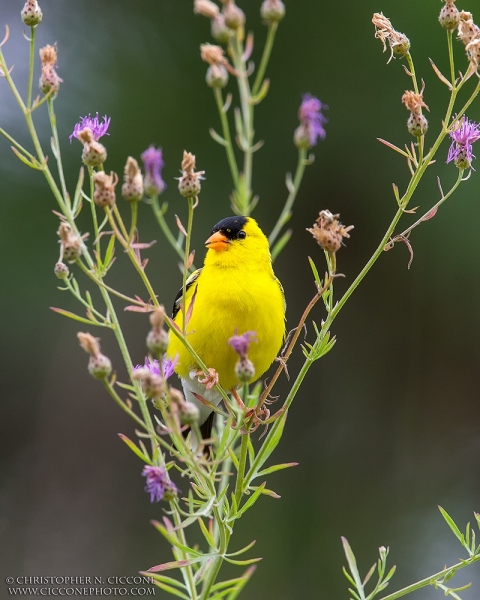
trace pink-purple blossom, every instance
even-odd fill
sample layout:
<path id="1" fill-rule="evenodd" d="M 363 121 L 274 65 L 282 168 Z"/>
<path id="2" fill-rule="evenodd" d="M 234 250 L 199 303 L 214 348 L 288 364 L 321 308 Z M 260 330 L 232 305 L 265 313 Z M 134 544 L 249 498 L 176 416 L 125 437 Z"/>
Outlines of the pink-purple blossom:
<path id="1" fill-rule="evenodd" d="M 447 163 L 454 161 L 457 167 L 463 169 L 471 167 L 471 161 L 475 156 L 473 155 L 472 144 L 480 139 L 480 125 L 470 120 L 465 116 L 463 116 L 457 129 L 450 132 L 450 136 L 453 140 L 448 152 Z"/>
<path id="2" fill-rule="evenodd" d="M 134 372 L 140 369 L 145 368 L 149 370 L 152 375 L 161 376 L 159 361 L 156 359 L 152 359 L 146 356 L 145 360 L 144 365 L 138 365 L 134 368 Z M 172 376 L 174 372 L 175 367 L 178 361 L 178 355 L 172 359 L 162 358 L 162 367 L 163 377 L 165 380 Z"/>
<path id="3" fill-rule="evenodd" d="M 298 115 L 302 126 L 308 134 L 310 142 L 310 146 L 314 146 L 317 144 L 318 138 L 325 139 L 326 135 L 324 126 L 327 122 L 327 119 L 321 111 L 329 108 L 317 98 L 308 93 L 302 96 L 302 102 L 300 106 Z"/>
<path id="4" fill-rule="evenodd" d="M 94 140 L 97 141 L 105 135 L 110 135 L 107 131 L 109 127 L 111 119 L 110 117 L 104 116 L 102 121 L 100 121 L 98 111 L 95 117 L 89 115 L 85 117 L 80 117 L 80 121 L 75 124 L 74 131 L 69 137 L 71 143 L 74 137 L 78 139 L 79 132 L 88 127 L 92 132 Z"/>
<path id="5" fill-rule="evenodd" d="M 144 151 L 141 155 L 145 171 L 144 184 L 144 188 L 147 195 L 155 195 L 160 194 L 165 190 L 166 185 L 162 178 L 161 173 L 164 163 L 161 148 L 157 149 L 151 144 L 148 149 Z"/>
<path id="6" fill-rule="evenodd" d="M 145 489 L 150 495 L 151 502 L 158 502 L 162 500 L 166 491 L 173 492 L 178 492 L 178 488 L 168 479 L 166 469 L 161 467 L 148 465 L 143 468 L 142 474 L 146 479 L 146 485 Z"/>
<path id="7" fill-rule="evenodd" d="M 229 338 L 228 343 L 241 358 L 245 358 L 247 356 L 249 348 L 251 342 L 257 342 L 257 336 L 255 331 L 249 331 L 241 335 L 235 335 Z"/>

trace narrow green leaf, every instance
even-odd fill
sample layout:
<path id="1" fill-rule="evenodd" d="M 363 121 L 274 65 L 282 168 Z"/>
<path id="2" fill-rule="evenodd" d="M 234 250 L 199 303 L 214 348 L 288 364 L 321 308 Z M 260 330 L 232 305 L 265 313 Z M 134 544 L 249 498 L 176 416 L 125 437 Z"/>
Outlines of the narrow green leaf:
<path id="1" fill-rule="evenodd" d="M 118 435 L 122 440 L 139 458 L 145 462 L 150 465 L 153 465 L 153 463 L 148 456 L 149 455 L 144 454 L 136 445 L 136 444 L 123 434 L 119 433 Z"/>
<path id="2" fill-rule="evenodd" d="M 153 573 L 148 571 L 141 571 L 140 574 L 144 576 L 149 577 L 157 581 L 160 581 L 181 589 L 185 590 L 187 589 L 184 583 L 180 581 L 165 575 L 161 575 L 157 573 Z"/>
<path id="3" fill-rule="evenodd" d="M 262 494 L 266 484 L 266 482 L 262 483 L 248 499 L 245 503 L 236 513 L 232 519 L 237 519 L 241 517 L 256 501 L 261 494 Z"/>
<path id="4" fill-rule="evenodd" d="M 276 261 L 275 260 L 285 247 L 291 238 L 293 231 L 292 229 L 288 229 L 280 238 L 275 244 L 272 250 L 271 249 L 271 254 L 272 262 Z"/>
<path id="5" fill-rule="evenodd" d="M 322 289 L 322 281 L 320 277 L 316 266 L 312 258 L 308 256 L 308 258 L 313 274 L 318 287 Z"/>
<path id="6" fill-rule="evenodd" d="M 165 591 L 174 596 L 176 596 L 185 600 L 190 600 L 191 597 L 183 593 L 179 590 L 173 587 L 159 581 L 155 581 L 154 584 L 161 589 Z"/>
<path id="7" fill-rule="evenodd" d="M 344 575 L 349 582 L 354 586 L 356 586 L 356 584 L 354 580 L 348 572 L 344 565 L 343 567 L 342 565 L 342 570 Z"/>
<path id="8" fill-rule="evenodd" d="M 208 556 L 183 544 L 158 521 L 152 520 L 151 523 L 172 545 L 181 550 L 196 557 L 200 560 L 204 560 Z M 156 570 L 162 570 L 161 568 Z"/>
<path id="9" fill-rule="evenodd" d="M 274 435 L 269 439 L 268 436 L 257 455 L 256 462 L 259 469 L 268 459 L 279 443 L 283 434 L 283 432 L 288 412 L 289 411 L 285 411 L 279 418 L 276 422 L 278 425 Z"/>
<path id="10" fill-rule="evenodd" d="M 217 551 L 216 545 L 214 540 L 205 524 L 204 525 L 203 519 L 199 516 L 198 520 L 200 527 L 201 530 L 210 548 L 211 548 L 215 551 Z"/>
<path id="11" fill-rule="evenodd" d="M 351 573 L 356 582 L 356 585 L 358 585 L 358 582 L 361 581 L 357 566 L 355 557 L 353 552 L 346 538 L 342 536 L 341 538 L 344 551 Z"/>
<path id="12" fill-rule="evenodd" d="M 83 317 L 81 317 L 69 311 L 63 309 L 52 307 L 50 307 L 51 310 L 57 313 L 76 321 L 91 325 L 100 326 L 104 326 L 104 325 L 98 322 L 93 321 Z"/>
<path id="13" fill-rule="evenodd" d="M 109 267 L 114 254 L 115 248 L 115 243 L 116 239 L 115 235 L 112 235 L 109 242 L 106 250 L 104 260 L 103 267 L 106 271 Z"/>
<path id="14" fill-rule="evenodd" d="M 242 566 L 250 565 L 258 562 L 264 559 L 261 557 L 243 560 L 237 560 L 231 559 L 225 556 L 224 560 L 231 564 Z"/>
<path id="15" fill-rule="evenodd" d="M 13 146 L 10 147 L 19 160 L 27 166 L 35 170 L 44 170 L 44 167 L 39 163 L 35 159 L 35 163 L 27 158 L 22 154 Z"/>
<path id="16" fill-rule="evenodd" d="M 210 556 L 204 555 L 196 558 L 181 560 L 164 563 L 150 568 L 146 574 L 160 572 L 173 569 L 180 568 L 187 566 L 189 566 L 202 561 L 206 559 L 211 557 Z"/>
<path id="17" fill-rule="evenodd" d="M 254 463 L 255 457 L 255 451 L 251 440 L 251 436 L 249 435 L 248 434 L 247 445 L 248 452 L 249 458 L 249 462 L 250 466 Z"/>
<path id="18" fill-rule="evenodd" d="M 363 581 L 363 586 L 365 586 L 368 582 L 372 576 L 376 569 L 377 565 L 377 563 L 375 562 L 368 572 Z"/>
<path id="19" fill-rule="evenodd" d="M 240 555 L 246 552 L 252 548 L 255 545 L 256 541 L 257 540 L 253 540 L 252 542 L 243 548 L 235 552 L 227 554 L 228 557 L 231 557 Z"/>
<path id="20" fill-rule="evenodd" d="M 292 463 L 285 463 L 274 465 L 263 470 L 257 473 L 256 477 L 267 475 L 272 473 L 278 471 L 292 467 L 296 466 L 300 463 L 294 462 L 290 462 Z"/>
<path id="21" fill-rule="evenodd" d="M 465 540 L 463 535 L 453 520 L 444 509 L 440 506 L 438 506 L 439 509 L 444 519 L 454 534 L 461 543 L 464 547 L 465 545 Z"/>
<path id="22" fill-rule="evenodd" d="M 246 571 L 242 577 L 237 587 L 231 594 L 228 598 L 228 600 L 235 600 L 248 582 L 252 576 L 256 569 L 256 565 L 251 565 Z"/>
<path id="23" fill-rule="evenodd" d="M 213 140 L 224 147 L 228 145 L 228 142 L 221 136 L 212 128 L 209 128 L 209 133 Z"/>

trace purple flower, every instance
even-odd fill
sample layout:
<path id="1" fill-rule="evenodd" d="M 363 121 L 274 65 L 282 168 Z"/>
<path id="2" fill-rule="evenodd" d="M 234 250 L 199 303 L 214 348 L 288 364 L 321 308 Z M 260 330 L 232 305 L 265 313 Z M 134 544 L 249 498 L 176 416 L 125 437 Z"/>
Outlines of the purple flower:
<path id="1" fill-rule="evenodd" d="M 109 135 L 107 132 L 110 124 L 111 118 L 105 115 L 103 118 L 103 122 L 100 122 L 98 112 L 97 112 L 95 117 L 91 117 L 91 115 L 84 117 L 80 117 L 80 122 L 75 125 L 73 133 L 69 137 L 71 143 L 74 136 L 78 139 L 78 133 L 87 127 L 92 131 L 93 135 L 95 141 L 98 141 L 101 137 L 105 135 Z"/>
<path id="2" fill-rule="evenodd" d="M 160 376 L 160 370 L 159 361 L 156 359 L 153 360 L 146 356 L 144 365 L 137 365 L 134 369 L 134 373 L 140 369 L 148 369 L 152 375 Z M 170 359 L 162 358 L 162 365 L 163 377 L 165 380 L 172 376 L 174 372 L 174 369 L 178 361 L 178 354 L 174 359 Z"/>
<path id="3" fill-rule="evenodd" d="M 246 358 L 249 348 L 251 342 L 257 342 L 257 337 L 255 331 L 250 331 L 240 335 L 235 335 L 228 339 L 228 343 L 241 358 Z"/>
<path id="4" fill-rule="evenodd" d="M 142 476 L 146 477 L 146 485 L 145 489 L 150 495 L 151 502 L 158 502 L 165 498 L 165 500 L 169 500 L 178 493 L 178 489 L 168 478 L 167 473 L 165 468 L 154 466 L 147 466 L 143 467 Z"/>
<path id="5" fill-rule="evenodd" d="M 148 149 L 144 151 L 141 155 L 142 160 L 144 164 L 145 173 L 144 184 L 144 188 L 147 195 L 154 195 L 161 194 L 166 187 L 166 185 L 161 176 L 161 171 L 164 165 L 162 154 L 162 150 L 159 148 L 158 150 L 151 144 Z"/>
<path id="6" fill-rule="evenodd" d="M 464 115 L 455 130 L 450 132 L 450 136 L 453 140 L 448 152 L 447 163 L 454 161 L 456 166 L 463 169 L 471 167 L 471 161 L 474 157 L 472 150 L 472 144 L 480 139 L 480 125 L 470 120 Z"/>
<path id="7" fill-rule="evenodd" d="M 328 107 L 315 97 L 310 94 L 304 94 L 299 110 L 299 119 L 303 128 L 308 135 L 310 146 L 316 145 L 318 138 L 324 139 L 326 136 L 324 125 L 326 124 L 327 120 L 321 111 L 327 109 Z"/>

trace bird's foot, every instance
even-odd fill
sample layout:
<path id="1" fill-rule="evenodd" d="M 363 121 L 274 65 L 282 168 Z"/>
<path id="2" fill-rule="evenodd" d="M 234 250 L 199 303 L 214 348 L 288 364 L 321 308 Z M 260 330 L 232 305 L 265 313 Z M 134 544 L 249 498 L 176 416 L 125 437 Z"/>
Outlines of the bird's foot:
<path id="1" fill-rule="evenodd" d="M 193 373 L 193 377 L 196 377 L 200 383 L 204 385 L 207 390 L 211 390 L 214 387 L 219 384 L 219 378 L 218 374 L 214 368 L 208 368 L 208 375 L 201 370 L 195 371 Z"/>

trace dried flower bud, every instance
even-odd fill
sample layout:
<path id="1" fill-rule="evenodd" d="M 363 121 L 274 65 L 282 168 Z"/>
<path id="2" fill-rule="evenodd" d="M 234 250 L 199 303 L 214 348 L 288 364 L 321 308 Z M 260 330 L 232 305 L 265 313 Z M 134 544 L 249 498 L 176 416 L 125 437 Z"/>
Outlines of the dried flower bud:
<path id="1" fill-rule="evenodd" d="M 375 13 L 373 16 L 372 21 L 376 29 L 375 36 L 377 38 L 382 42 L 384 51 L 386 51 L 386 43 L 388 40 L 391 52 L 390 61 L 394 54 L 401 57 L 408 53 L 410 46 L 410 42 L 404 34 L 399 32 L 394 29 L 389 19 L 382 14 L 384 13 Z"/>
<path id="2" fill-rule="evenodd" d="M 440 25 L 447 30 L 451 31 L 455 29 L 459 23 L 460 19 L 460 14 L 454 3 L 457 0 L 445 0 L 446 4 L 442 8 L 438 17 Z"/>
<path id="3" fill-rule="evenodd" d="M 43 14 L 38 4 L 37 0 L 27 0 L 21 12 L 21 19 L 25 25 L 33 27 L 39 24 L 42 20 Z"/>
<path id="4" fill-rule="evenodd" d="M 169 389 L 169 393 L 171 401 L 179 406 L 186 401 L 181 391 L 175 388 L 171 387 Z"/>
<path id="5" fill-rule="evenodd" d="M 76 137 L 84 144 L 82 155 L 82 160 L 86 166 L 98 166 L 102 164 L 106 161 L 107 155 L 106 149 L 102 144 L 95 140 L 92 130 L 86 126 L 83 130 L 79 131 Z"/>
<path id="6" fill-rule="evenodd" d="M 153 328 L 162 328 L 164 324 L 165 316 L 165 310 L 163 305 L 159 305 L 150 315 L 150 323 Z"/>
<path id="7" fill-rule="evenodd" d="M 473 22 L 473 18 L 471 13 L 463 11 L 459 12 L 458 35 L 458 40 L 459 38 L 466 47 L 480 32 L 480 30 L 477 25 Z"/>
<path id="8" fill-rule="evenodd" d="M 423 99 L 423 93 L 418 94 L 412 91 L 405 91 L 402 97 L 402 104 L 403 102 L 408 110 L 413 113 L 420 114 L 423 107 L 429 110 Z"/>
<path id="9" fill-rule="evenodd" d="M 114 205 L 116 201 L 115 188 L 118 182 L 118 177 L 116 173 L 112 172 L 108 176 L 104 171 L 100 171 L 93 174 L 94 188 L 94 194 L 93 198 L 96 205 L 103 207 L 110 207 Z"/>
<path id="10" fill-rule="evenodd" d="M 132 157 L 128 157 L 124 171 L 124 182 L 122 186 L 122 197 L 129 202 L 137 202 L 141 200 L 144 192 L 143 181 L 143 177 L 137 161 Z"/>
<path id="11" fill-rule="evenodd" d="M 285 6 L 282 0 L 264 0 L 261 6 L 261 15 L 264 20 L 267 24 L 270 24 L 281 21 L 285 15 Z"/>
<path id="12" fill-rule="evenodd" d="M 233 30 L 227 27 L 224 16 L 221 13 L 211 21 L 211 32 L 212 36 L 216 41 L 220 43 L 227 44 L 234 33 Z"/>
<path id="13" fill-rule="evenodd" d="M 470 43 L 466 46 L 466 50 L 467 56 L 472 64 L 478 69 L 480 62 L 480 31 L 476 37 L 472 39 Z"/>
<path id="14" fill-rule="evenodd" d="M 420 137 L 426 133 L 428 129 L 428 121 L 422 113 L 422 106 L 428 110 L 428 106 L 424 102 L 422 93 L 418 94 L 412 91 L 406 91 L 402 97 L 402 101 L 411 114 L 407 122 L 407 129 L 414 137 Z"/>
<path id="15" fill-rule="evenodd" d="M 192 402 L 185 401 L 179 404 L 179 409 L 178 413 L 181 425 L 191 425 L 199 420 L 200 412 L 198 407 Z"/>
<path id="16" fill-rule="evenodd" d="M 227 85 L 229 77 L 227 70 L 224 65 L 213 65 L 208 68 L 206 76 L 206 82 L 209 87 L 223 89 Z"/>
<path id="17" fill-rule="evenodd" d="M 146 395 L 150 398 L 156 399 L 161 397 L 165 394 L 166 388 L 164 380 L 161 376 L 156 374 L 150 369 L 146 367 L 136 367 L 132 376 L 132 379 L 139 380 Z"/>
<path id="18" fill-rule="evenodd" d="M 60 239 L 61 249 L 61 258 L 65 259 L 67 262 L 72 263 L 76 261 L 81 256 L 82 238 L 73 232 L 71 227 L 67 222 L 62 222 L 60 225 L 57 233 Z"/>
<path id="19" fill-rule="evenodd" d="M 209 65 L 226 64 L 226 59 L 224 55 L 224 50 L 219 46 L 210 44 L 201 44 L 200 48 L 201 52 L 201 56 L 202 60 L 208 63 Z"/>
<path id="20" fill-rule="evenodd" d="M 39 87 L 42 93 L 46 94 L 51 91 L 55 92 L 57 91 L 62 80 L 56 72 L 57 55 L 57 51 L 55 47 L 50 45 L 47 45 L 39 50 L 41 62 L 41 74 L 39 82 Z"/>
<path id="21" fill-rule="evenodd" d="M 67 278 L 69 274 L 69 267 L 62 262 L 60 261 L 58 262 L 57 262 L 54 268 L 54 272 L 57 278 L 62 280 Z"/>
<path id="22" fill-rule="evenodd" d="M 255 369 L 254 365 L 248 357 L 244 357 L 239 359 L 235 366 L 235 374 L 239 381 L 244 382 L 249 382 L 254 378 L 255 374 Z"/>
<path id="23" fill-rule="evenodd" d="M 199 14 L 206 17 L 210 19 L 214 19 L 218 16 L 220 11 L 218 7 L 215 3 L 210 0 L 194 0 L 194 13 Z"/>
<path id="24" fill-rule="evenodd" d="M 339 214 L 333 215 L 329 210 L 324 210 L 319 213 L 319 216 L 312 228 L 306 228 L 314 237 L 321 248 L 331 253 L 338 251 L 343 244 L 343 238 L 349 238 L 350 236 L 348 232 L 355 226 L 344 227 L 338 219 Z"/>
<path id="25" fill-rule="evenodd" d="M 235 4 L 234 0 L 229 0 L 225 5 L 223 9 L 223 15 L 225 19 L 225 24 L 230 28 L 236 30 L 243 27 L 245 23 L 245 15 L 243 11 Z"/>
<path id="26" fill-rule="evenodd" d="M 182 165 L 182 177 L 179 178 L 179 183 L 178 187 L 181 195 L 187 198 L 190 198 L 198 195 L 201 190 L 201 185 L 200 181 L 203 177 L 204 171 L 199 172 L 195 172 L 195 168 L 196 164 L 194 155 L 184 150 Z"/>
<path id="27" fill-rule="evenodd" d="M 163 328 L 152 328 L 149 332 L 147 336 L 146 343 L 148 348 L 154 355 L 163 354 L 167 351 L 168 347 L 169 339 L 167 331 Z"/>
<path id="28" fill-rule="evenodd" d="M 82 349 L 90 355 L 90 358 L 88 366 L 89 371 L 92 376 L 98 379 L 104 379 L 109 376 L 112 370 L 111 360 L 100 352 L 99 340 L 90 334 L 88 333 L 78 332 L 77 336 Z"/>

